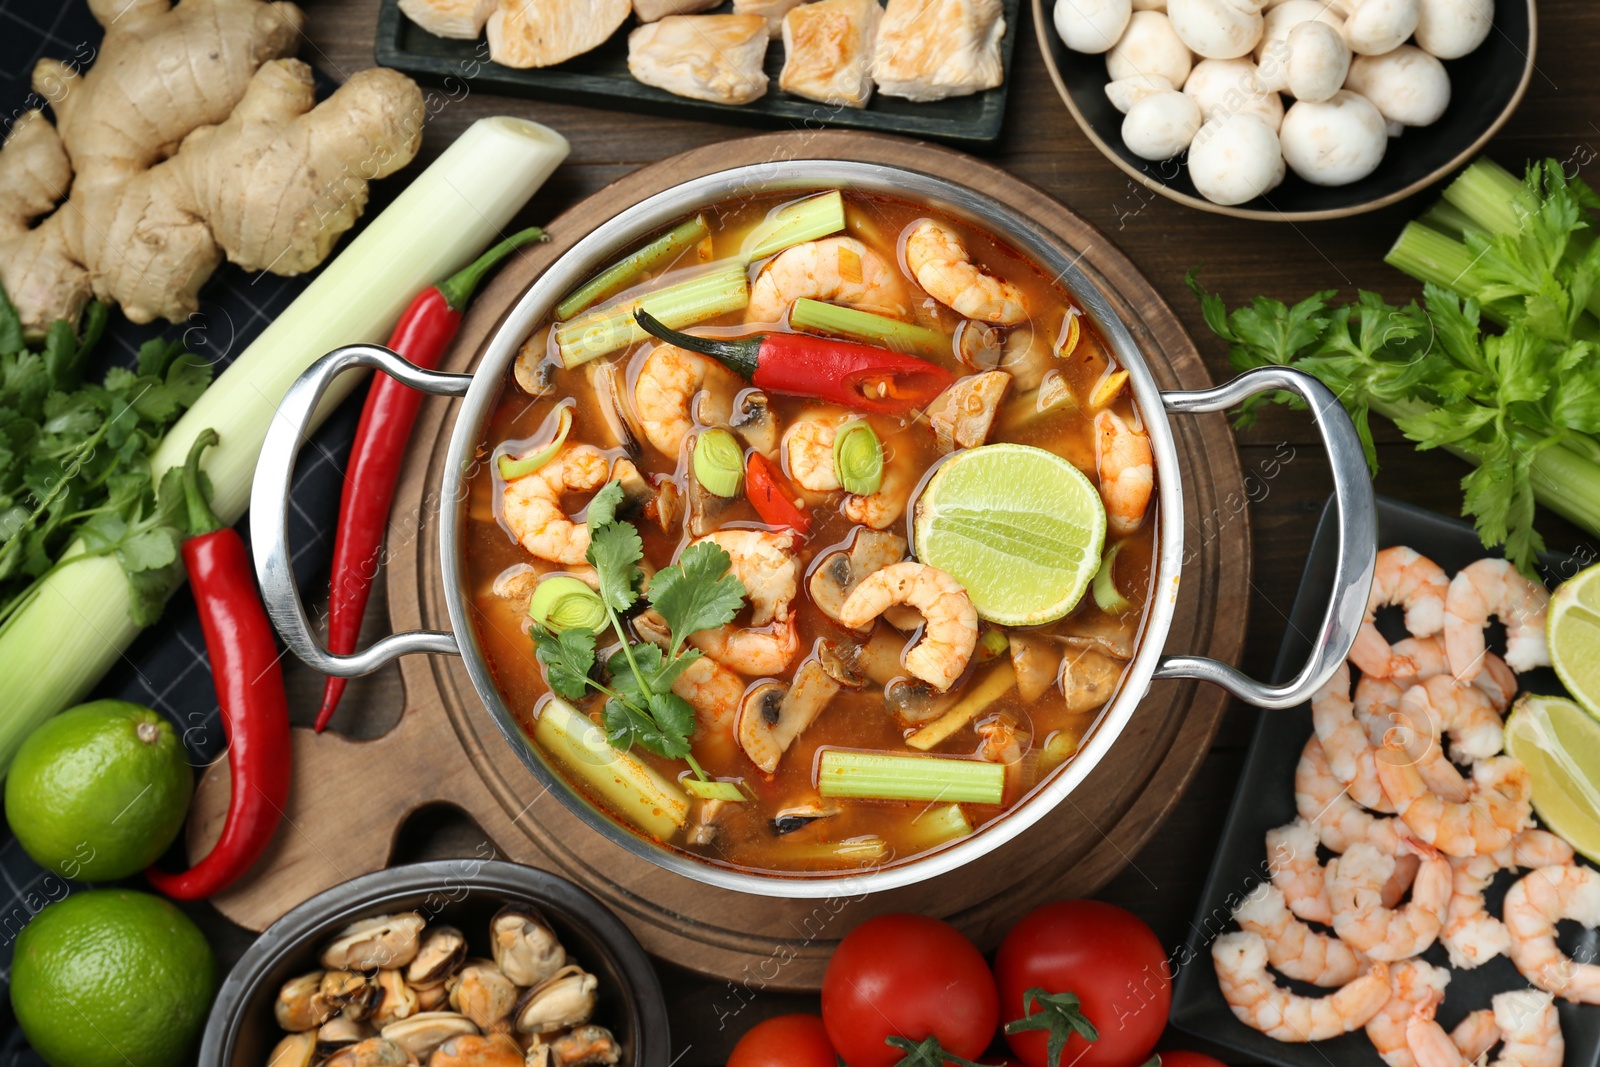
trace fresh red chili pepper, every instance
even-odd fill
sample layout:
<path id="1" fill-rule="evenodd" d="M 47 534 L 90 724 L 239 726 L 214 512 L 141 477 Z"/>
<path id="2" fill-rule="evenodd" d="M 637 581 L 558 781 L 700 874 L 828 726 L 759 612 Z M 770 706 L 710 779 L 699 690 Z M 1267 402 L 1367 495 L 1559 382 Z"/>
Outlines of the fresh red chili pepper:
<path id="1" fill-rule="evenodd" d="M 953 382 L 952 373 L 930 362 L 879 347 L 800 333 L 761 334 L 735 340 L 698 337 L 669 328 L 642 309 L 635 312 L 636 321 L 647 333 L 677 346 L 714 358 L 767 392 L 824 399 L 866 412 L 897 415 L 928 404 Z"/>
<path id="2" fill-rule="evenodd" d="M 251 867 L 271 841 L 285 807 L 290 789 L 291 737 L 288 710 L 275 636 L 256 587 L 251 560 L 240 535 L 217 518 L 201 491 L 198 477 L 201 452 L 218 440 L 215 430 L 206 429 L 194 440 L 182 476 L 190 533 L 181 553 L 199 612 L 227 743 L 232 795 L 221 836 L 208 854 L 190 869 L 177 875 L 151 866 L 145 873 L 155 889 L 182 901 L 203 899 L 225 889 Z"/>
<path id="3" fill-rule="evenodd" d="M 810 512 L 798 501 L 798 495 L 791 483 L 777 467 L 760 452 L 752 450 L 747 461 L 745 485 L 747 497 L 762 520 L 770 526 L 791 528 L 802 535 L 809 535 L 811 524 Z"/>
<path id="4" fill-rule="evenodd" d="M 376 572 L 401 463 L 423 396 L 384 374 L 378 374 L 370 387 L 357 428 L 343 486 L 332 564 L 327 644 L 332 653 L 347 654 L 354 650 Z M 434 369 L 458 331 L 465 306 L 483 277 L 512 251 L 528 243 L 548 239 L 541 229 L 534 227 L 518 232 L 496 245 L 456 275 L 419 293 L 402 315 L 388 341 L 388 347 L 422 368 Z M 348 680 L 331 676 L 326 679 L 323 700 L 313 727 L 320 733 L 334 714 Z"/>

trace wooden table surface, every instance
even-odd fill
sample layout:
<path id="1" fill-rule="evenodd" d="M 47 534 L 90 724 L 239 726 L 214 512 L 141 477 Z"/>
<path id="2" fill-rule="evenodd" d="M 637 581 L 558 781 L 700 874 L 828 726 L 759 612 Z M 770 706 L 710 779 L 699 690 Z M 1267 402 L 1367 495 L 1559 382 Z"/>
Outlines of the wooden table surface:
<path id="1" fill-rule="evenodd" d="M 1318 289 L 1374 289 L 1394 300 L 1409 299 L 1420 287 L 1380 261 L 1400 227 L 1432 201 L 1426 193 L 1385 210 L 1343 221 L 1296 224 L 1243 221 L 1186 209 L 1139 187 L 1106 161 L 1075 126 L 1048 79 L 1031 21 L 1025 21 L 1016 47 L 1005 133 L 991 159 L 1073 207 L 1138 263 L 1195 336 L 1215 379 L 1230 377 L 1223 347 L 1209 334 L 1183 281 L 1186 270 L 1200 264 L 1205 282 L 1233 304 L 1260 293 L 1294 299 Z M 1251 522 L 1255 557 L 1246 671 L 1264 677 L 1276 653 L 1319 509 L 1331 488 L 1327 470 L 1308 417 L 1274 410 L 1238 437 L 1243 467 L 1259 488 L 1244 515 L 1224 520 Z M 569 137 L 573 154 L 528 208 L 528 222 L 544 220 L 632 169 L 686 149 L 751 133 L 744 128 L 513 99 L 472 91 L 439 111 L 426 130 L 421 162 L 428 162 L 474 120 L 490 114 L 514 114 L 543 122 Z M 1220 832 L 1257 712 L 1235 701 L 1184 804 L 1101 896 L 1140 913 L 1170 949 L 1183 941 Z M 1526 158 L 1553 156 L 1598 175 L 1600 150 L 1600 64 L 1585 54 L 1600 27 L 1600 6 L 1584 0 L 1540 4 L 1539 62 L 1521 109 L 1489 148 L 1498 161 L 1519 172 Z M 669 966 L 663 967 L 678 1064 L 720 1064 L 741 1032 L 759 1018 L 789 1010 L 815 1010 L 806 997 L 760 995 L 724 1026 L 727 990 Z M 1445 454 L 1416 454 L 1389 424 L 1375 419 L 1380 445 L 1379 491 L 1454 515 L 1460 508 L 1459 480 L 1469 468 Z M 310 0 L 306 58 L 337 79 L 372 65 L 378 0 Z M 457 854 L 474 831 L 450 811 L 420 813 L 400 836 L 396 861 Z M 376 698 L 352 732 L 382 732 L 382 694 L 393 689 L 381 676 L 351 691 Z M 1543 511 L 1540 526 L 1556 548 L 1576 545 L 1578 532 Z M 312 707 L 310 678 L 295 678 L 295 689 Z M 1176 1031 L 1167 1036 L 1172 1047 L 1200 1047 Z"/>

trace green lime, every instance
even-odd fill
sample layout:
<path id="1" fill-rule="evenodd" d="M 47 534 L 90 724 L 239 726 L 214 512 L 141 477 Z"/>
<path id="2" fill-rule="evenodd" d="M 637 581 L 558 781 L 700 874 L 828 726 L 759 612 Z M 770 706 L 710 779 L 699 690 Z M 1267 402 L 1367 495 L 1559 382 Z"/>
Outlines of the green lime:
<path id="1" fill-rule="evenodd" d="M 1574 699 L 1591 715 L 1600 718 L 1600 564 L 1588 568 L 1560 586 L 1552 596 L 1547 615 L 1547 643 L 1554 668 Z"/>
<path id="2" fill-rule="evenodd" d="M 938 468 L 918 499 L 914 520 L 915 549 L 919 560 L 945 571 L 963 585 L 982 619 L 1002 625 L 1036 625 L 1062 617 L 1078 603 L 1100 566 L 1106 526 L 1105 511 L 1095 486 L 1067 460 L 1037 447 L 1000 442 L 956 453 Z"/>
<path id="3" fill-rule="evenodd" d="M 216 987 L 216 962 L 202 932 L 171 903 L 143 892 L 113 889 L 78 892 L 41 910 L 16 938 L 11 975 L 11 1003 L 16 1019 L 33 1048 L 53 1067 L 172 1067 L 184 1061 L 204 1024 Z"/>
<path id="4" fill-rule="evenodd" d="M 1517 701 L 1505 726 L 1506 751 L 1528 767 L 1534 808 L 1546 828 L 1566 839 L 1583 855 L 1600 863 L 1600 725 L 1575 703 L 1561 698 L 1526 694 Z"/>
<path id="5" fill-rule="evenodd" d="M 5 783 L 4 801 L 9 825 L 26 852 L 42 866 L 68 878 L 97 881 L 112 880 L 138 873 L 158 858 L 174 840 L 184 821 L 193 787 L 193 775 L 184 750 L 170 723 L 152 709 L 124 701 L 101 700 L 71 708 L 41 725 L 20 745 Z"/>

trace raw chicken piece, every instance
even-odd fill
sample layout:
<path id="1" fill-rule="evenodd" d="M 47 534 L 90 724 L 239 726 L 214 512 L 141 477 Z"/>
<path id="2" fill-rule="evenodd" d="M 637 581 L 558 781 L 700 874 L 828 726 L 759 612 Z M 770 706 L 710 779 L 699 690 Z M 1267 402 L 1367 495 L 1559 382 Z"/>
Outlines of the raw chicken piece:
<path id="1" fill-rule="evenodd" d="M 653 22 L 670 15 L 685 15 L 704 11 L 719 5 L 722 0 L 634 0 L 633 11 L 641 23 Z"/>
<path id="2" fill-rule="evenodd" d="M 682 96 L 728 104 L 745 104 L 765 94 L 768 79 L 762 67 L 768 42 L 766 19 L 752 14 L 671 16 L 638 27 L 629 34 L 629 70 L 637 80 Z"/>
<path id="3" fill-rule="evenodd" d="M 784 18 L 782 36 L 787 57 L 778 83 L 783 90 L 836 106 L 866 107 L 874 87 L 869 71 L 873 43 L 883 11 L 876 0 L 820 0 L 793 8 Z"/>
<path id="4" fill-rule="evenodd" d="M 733 11 L 737 14 L 749 14 L 761 16 L 767 20 L 770 36 L 777 37 L 780 33 L 784 17 L 791 10 L 801 4 L 804 0 L 733 0 Z"/>
<path id="5" fill-rule="evenodd" d="M 429 33 L 439 37 L 475 40 L 482 33 L 485 22 L 496 6 L 498 0 L 400 0 L 399 8 L 410 20 Z"/>
<path id="6" fill-rule="evenodd" d="M 1001 85 L 1004 74 L 999 45 L 1006 28 L 999 0 L 888 0 L 875 45 L 872 74 L 881 93 L 922 102 L 967 94 Z"/>
<path id="7" fill-rule="evenodd" d="M 506 66 L 528 68 L 551 66 L 591 50 L 605 41 L 627 18 L 631 9 L 630 0 L 500 0 L 499 5 L 488 18 L 486 28 L 491 60 Z"/>

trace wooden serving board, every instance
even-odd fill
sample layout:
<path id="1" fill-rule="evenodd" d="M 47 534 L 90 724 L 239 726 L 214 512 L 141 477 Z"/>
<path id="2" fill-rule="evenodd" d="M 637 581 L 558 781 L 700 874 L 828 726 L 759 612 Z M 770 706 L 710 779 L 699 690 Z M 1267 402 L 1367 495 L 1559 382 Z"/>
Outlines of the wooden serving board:
<path id="1" fill-rule="evenodd" d="M 540 787 L 479 702 L 459 659 L 416 656 L 401 662 L 406 704 L 398 725 L 379 739 L 360 741 L 295 729 L 293 791 L 279 835 L 254 872 L 214 903 L 234 921 L 258 930 L 317 891 L 386 865 L 398 827 L 419 806 L 440 802 L 456 805 L 474 819 L 487 836 L 478 851 L 559 872 L 598 895 L 629 925 L 649 951 L 676 964 L 755 988 L 815 990 L 834 945 L 852 926 L 877 913 L 907 910 L 943 916 L 990 948 L 1017 915 L 1043 900 L 1093 893 L 1124 867 L 1175 804 L 1204 756 L 1227 699 L 1221 690 L 1191 682 L 1155 682 L 1113 751 L 1066 801 L 1022 835 L 956 874 L 864 898 L 817 901 L 750 896 L 710 887 L 663 870 L 600 838 Z M 1163 388 L 1200 388 L 1211 384 L 1192 342 L 1164 302 L 1115 246 L 1065 206 L 993 166 L 943 148 L 853 131 L 766 135 L 708 146 L 641 168 L 550 222 L 551 241 L 506 267 L 474 305 L 444 368 L 467 370 L 500 319 L 541 270 L 596 225 L 649 195 L 719 169 L 782 158 L 838 158 L 893 164 L 953 179 L 995 196 L 1081 252 L 1078 265 L 1105 292 L 1132 332 Z M 1237 515 L 1245 493 L 1237 453 L 1223 415 L 1173 419 L 1183 471 L 1188 550 L 1177 612 L 1166 647 L 1237 662 L 1244 641 L 1251 555 L 1247 522 Z M 448 628 L 437 545 L 438 499 L 454 402 L 430 398 L 422 410 L 395 504 L 386 574 L 393 629 Z M 227 767 L 221 762 L 204 776 L 191 825 L 191 853 L 202 854 L 217 836 L 226 806 Z"/>

